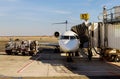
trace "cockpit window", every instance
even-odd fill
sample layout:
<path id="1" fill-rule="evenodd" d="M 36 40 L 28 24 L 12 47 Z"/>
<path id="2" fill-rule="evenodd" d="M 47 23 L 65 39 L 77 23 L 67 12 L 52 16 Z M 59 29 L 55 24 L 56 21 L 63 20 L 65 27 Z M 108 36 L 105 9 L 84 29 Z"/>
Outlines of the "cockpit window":
<path id="1" fill-rule="evenodd" d="M 70 39 L 76 39 L 76 37 L 74 36 L 70 36 Z"/>
<path id="2" fill-rule="evenodd" d="M 69 39 L 69 36 L 61 36 L 60 40 L 61 39 Z"/>
<path id="3" fill-rule="evenodd" d="M 60 39 L 64 39 L 69 40 L 70 38 L 70 40 L 74 39 L 78 39 L 78 36 L 61 36 Z"/>

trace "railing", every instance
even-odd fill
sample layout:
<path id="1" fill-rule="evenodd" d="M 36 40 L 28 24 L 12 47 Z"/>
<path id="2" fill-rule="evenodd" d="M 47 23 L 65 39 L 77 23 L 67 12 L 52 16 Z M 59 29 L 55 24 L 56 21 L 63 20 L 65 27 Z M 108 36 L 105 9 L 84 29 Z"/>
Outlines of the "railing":
<path id="1" fill-rule="evenodd" d="M 116 22 L 120 22 L 120 6 L 117 6 L 110 9 L 106 9 L 104 6 L 103 11 L 103 20 L 106 22 L 115 23 Z"/>

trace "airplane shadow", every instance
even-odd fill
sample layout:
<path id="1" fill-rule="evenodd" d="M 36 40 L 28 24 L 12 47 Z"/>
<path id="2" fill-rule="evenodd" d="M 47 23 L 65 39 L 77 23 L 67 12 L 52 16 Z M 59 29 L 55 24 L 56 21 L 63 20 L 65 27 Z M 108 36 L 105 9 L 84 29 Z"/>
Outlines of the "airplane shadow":
<path id="1" fill-rule="evenodd" d="M 120 66 L 113 64 L 103 60 L 101 60 L 98 58 L 93 58 L 90 62 L 87 58 L 77 57 L 73 57 L 73 62 L 67 62 L 66 56 L 61 56 L 61 53 L 56 53 L 55 54 L 54 49 L 51 49 L 45 48 L 41 50 L 43 51 L 41 52 L 39 52 L 35 55 L 30 58 L 31 60 L 40 61 L 40 62 L 50 64 L 57 73 L 68 73 L 69 75 L 72 74 L 76 74 L 80 76 L 85 76 L 88 78 L 81 78 L 84 79 L 108 79 L 106 78 L 111 79 L 120 79 Z M 72 76 L 69 77 L 72 78 Z"/>

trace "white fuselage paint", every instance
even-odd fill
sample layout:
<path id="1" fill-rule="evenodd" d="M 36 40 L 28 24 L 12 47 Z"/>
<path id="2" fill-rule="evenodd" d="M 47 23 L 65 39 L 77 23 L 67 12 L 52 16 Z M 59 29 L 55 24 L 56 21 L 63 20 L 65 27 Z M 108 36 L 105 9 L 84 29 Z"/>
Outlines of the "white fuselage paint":
<path id="1" fill-rule="evenodd" d="M 79 41 L 77 34 L 72 31 L 67 31 L 61 35 L 59 39 L 59 41 L 60 49 L 64 52 L 74 52 L 78 51 L 80 43 L 80 39 Z"/>

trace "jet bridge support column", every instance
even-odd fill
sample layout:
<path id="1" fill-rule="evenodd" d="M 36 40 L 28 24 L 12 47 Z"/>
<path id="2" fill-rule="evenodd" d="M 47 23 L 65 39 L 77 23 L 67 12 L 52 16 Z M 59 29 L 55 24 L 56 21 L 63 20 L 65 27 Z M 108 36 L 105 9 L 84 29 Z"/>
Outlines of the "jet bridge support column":
<path id="1" fill-rule="evenodd" d="M 88 38 L 88 60 L 91 60 L 92 58 L 92 48 L 91 41 L 91 37 L 89 28 L 87 28 Z"/>
<path id="2" fill-rule="evenodd" d="M 94 23 L 89 25 L 87 31 L 89 40 L 88 38 L 88 60 L 92 60 L 92 53 L 93 55 L 92 50 L 94 50 L 96 54 L 97 53 L 98 54 L 97 50 L 96 50 L 94 44 L 95 46 L 94 41 Z"/>
<path id="3" fill-rule="evenodd" d="M 105 5 L 103 8 L 103 17 L 104 29 L 105 33 L 104 31 L 104 48 L 107 48 L 108 44 L 108 36 L 107 31 L 108 33 L 107 29 L 108 31 L 107 24 L 107 11 Z"/>

